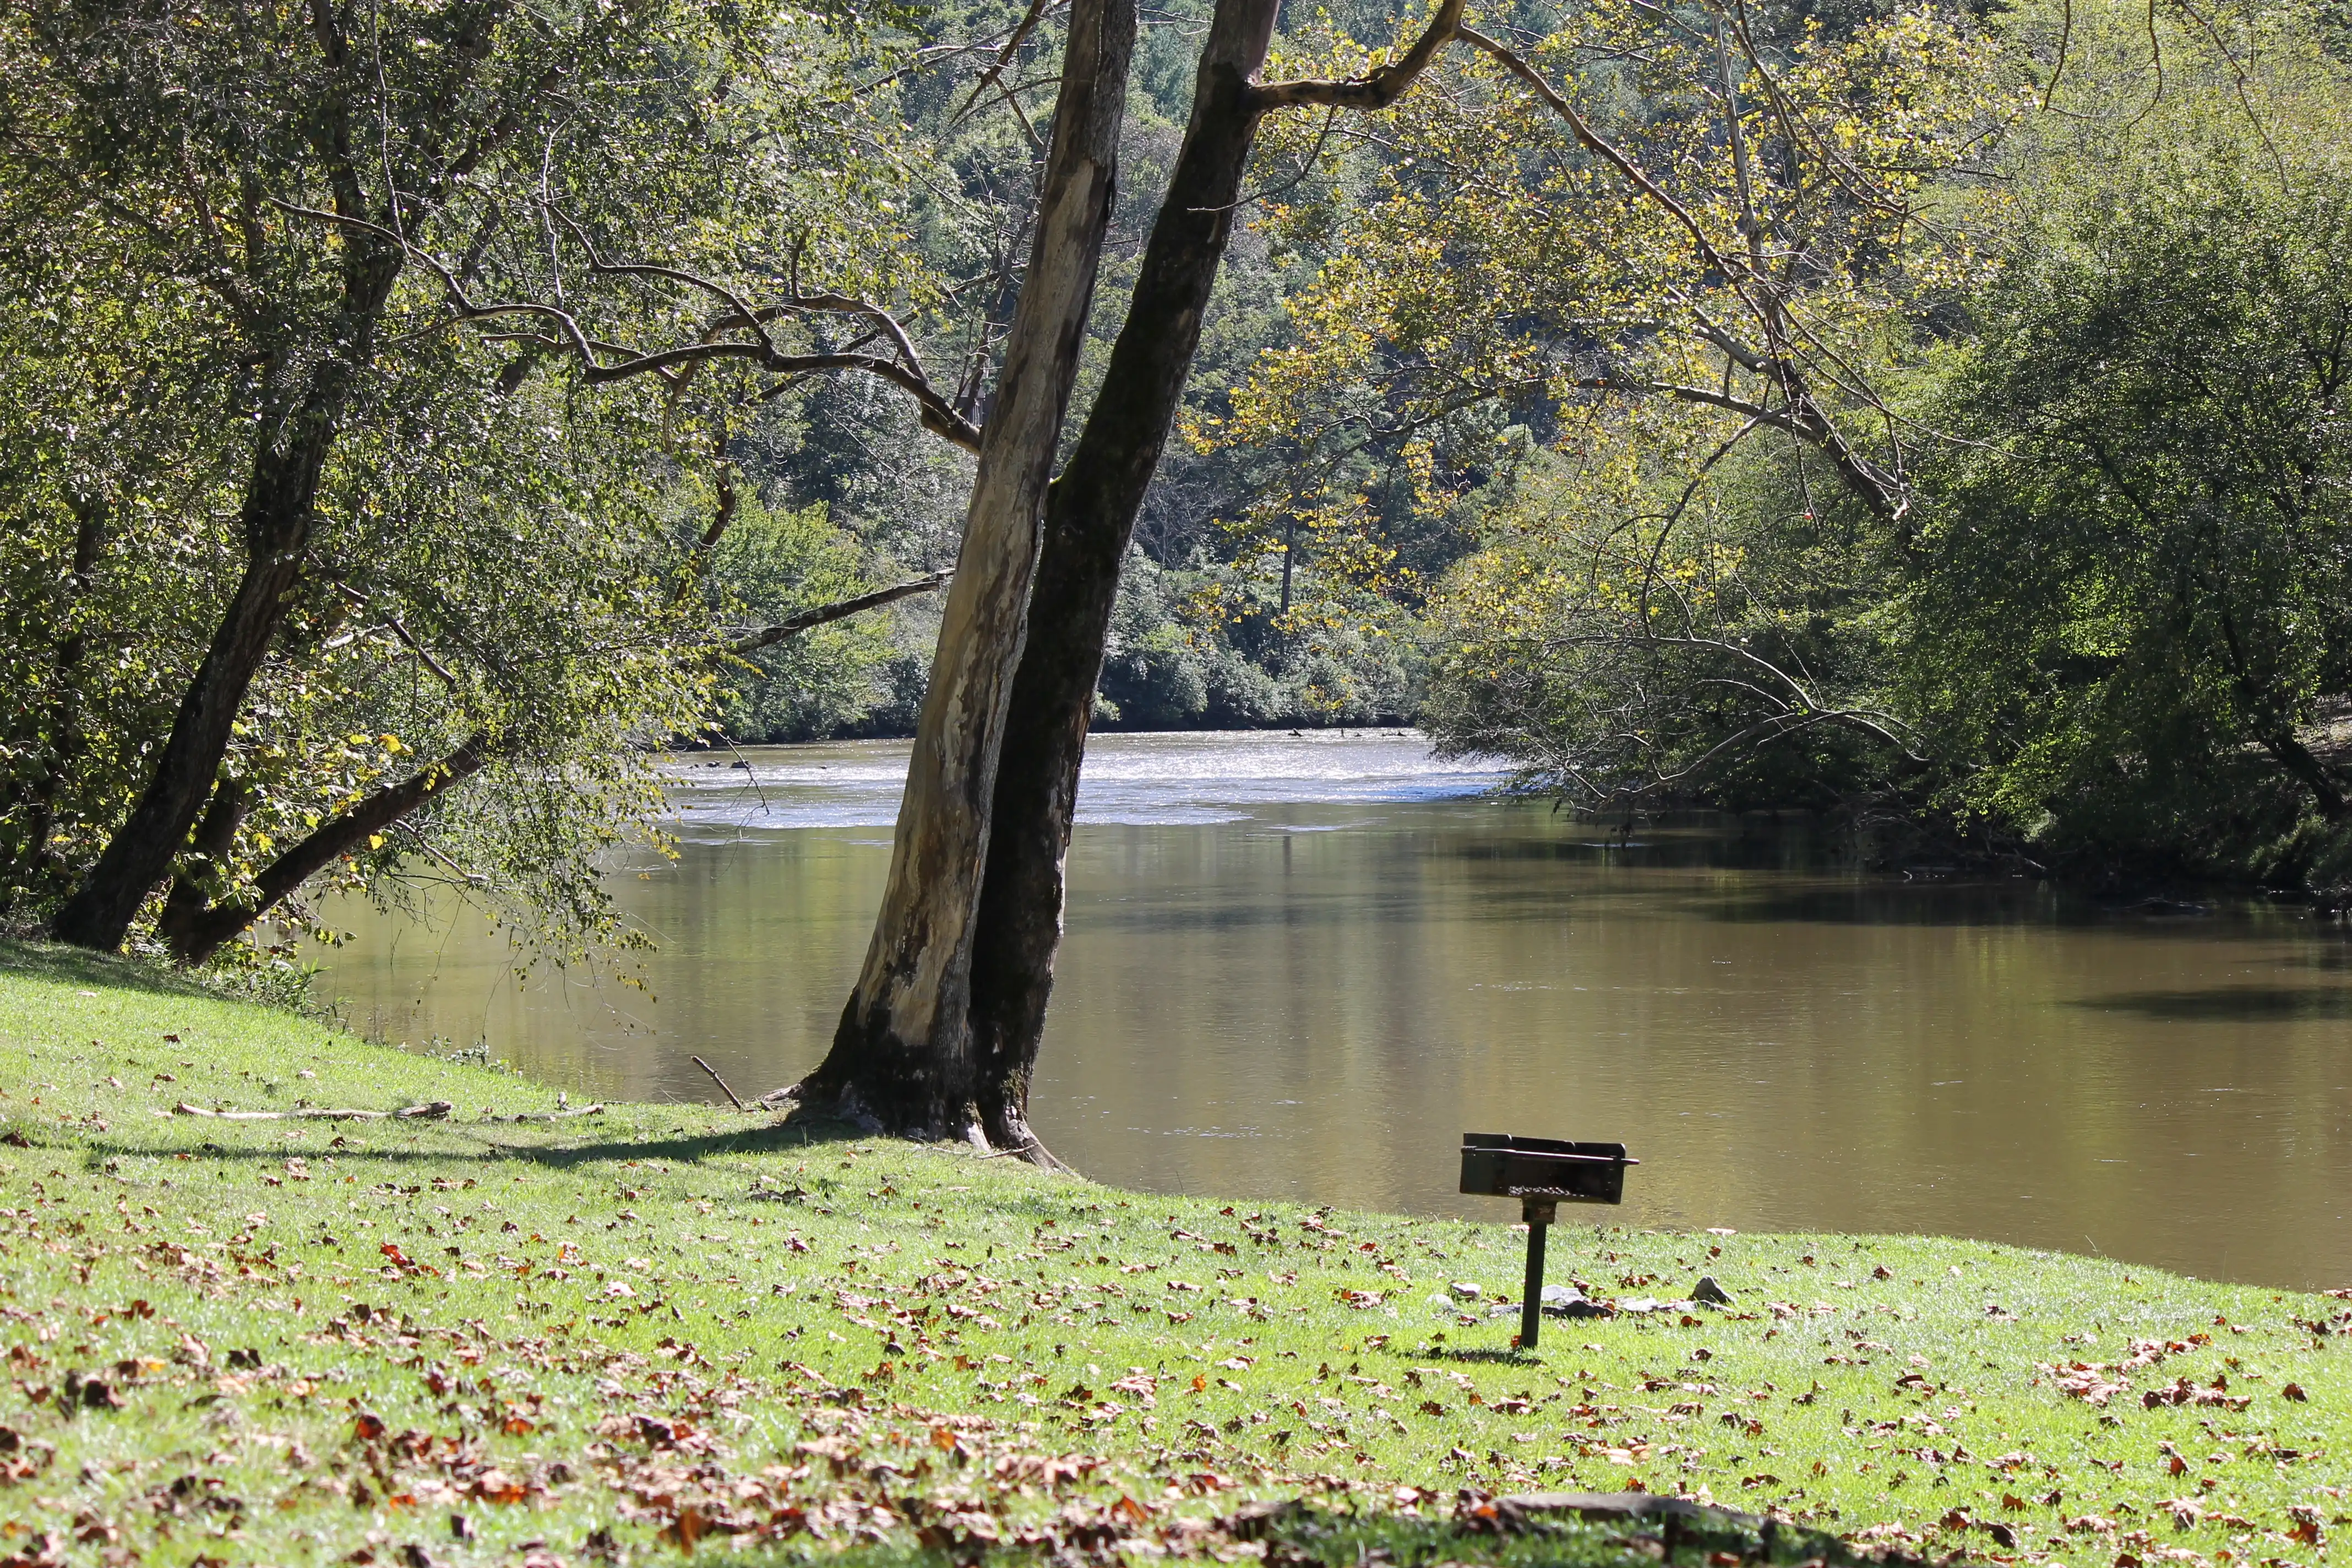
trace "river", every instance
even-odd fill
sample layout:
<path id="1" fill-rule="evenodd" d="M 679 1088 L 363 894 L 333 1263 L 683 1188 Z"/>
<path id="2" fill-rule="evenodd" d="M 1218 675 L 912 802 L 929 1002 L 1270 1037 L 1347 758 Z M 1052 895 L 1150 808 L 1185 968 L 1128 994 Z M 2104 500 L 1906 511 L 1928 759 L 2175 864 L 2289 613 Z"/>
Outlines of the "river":
<path id="1" fill-rule="evenodd" d="M 2306 1287 L 2352 1284 L 2352 942 L 2294 907 L 2222 902 L 2201 913 L 2111 910 L 2028 880 L 1924 880 L 1834 868 L 1800 828 L 1700 819 L 1622 831 L 1493 795 L 1494 769 L 1435 763 L 1417 735 L 1102 735 L 1091 743 L 1071 860 L 1068 929 L 1032 1115 L 1053 1149 L 1091 1176 L 1135 1187 L 1509 1219 L 1508 1205 L 1454 1194 L 1456 1136 L 1465 1129 L 1623 1141 L 1642 1161 L 1612 1222 L 1658 1226 L 1938 1233 L 2109 1256 L 2213 1278 Z M 905 763 L 903 742 L 752 750 L 750 770 L 698 758 L 677 767 L 678 858 L 622 867 L 612 885 L 655 950 L 590 972 L 514 977 L 514 954 L 478 917 L 395 921 L 347 903 L 328 912 L 352 940 L 324 953 L 320 984 L 361 1030 L 409 1044 L 479 1042 L 545 1082 L 603 1097 L 716 1099 L 698 1053 L 747 1096 L 788 1083 L 819 1059 L 869 937 Z"/>

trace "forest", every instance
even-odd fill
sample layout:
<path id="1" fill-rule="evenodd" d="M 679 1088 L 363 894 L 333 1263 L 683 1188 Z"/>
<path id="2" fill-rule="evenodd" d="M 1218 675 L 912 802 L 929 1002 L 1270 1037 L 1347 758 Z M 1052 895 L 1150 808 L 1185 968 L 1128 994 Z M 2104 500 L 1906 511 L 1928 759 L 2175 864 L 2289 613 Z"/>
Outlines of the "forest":
<path id="1" fill-rule="evenodd" d="M 2352 442 L 2342 400 L 2352 355 L 2352 18 L 2333 4 L 2045 0 L 1953 9 L 1861 0 L 1519 0 L 1503 6 L 991 5 L 315 0 L 256 9 L 204 0 L 26 0 L 0 20 L 0 910 L 12 928 L 213 962 L 265 918 L 298 930 L 326 891 L 462 888 L 550 952 L 620 937 L 597 877 L 608 850 L 662 835 L 661 758 L 674 750 L 931 727 L 984 818 L 1003 752 L 993 840 L 1019 872 L 1000 895 L 986 831 L 965 833 L 953 971 L 1050 976 L 1052 938 L 1008 968 L 970 957 L 970 907 L 984 896 L 1058 915 L 1057 855 L 1086 729 L 1421 724 L 1446 752 L 1507 757 L 1521 786 L 1599 813 L 1691 805 L 1826 813 L 1906 858 L 2126 882 L 2210 878 L 2332 894 L 2352 880 Z M 980 685 L 940 684 L 960 647 L 993 651 Z"/>

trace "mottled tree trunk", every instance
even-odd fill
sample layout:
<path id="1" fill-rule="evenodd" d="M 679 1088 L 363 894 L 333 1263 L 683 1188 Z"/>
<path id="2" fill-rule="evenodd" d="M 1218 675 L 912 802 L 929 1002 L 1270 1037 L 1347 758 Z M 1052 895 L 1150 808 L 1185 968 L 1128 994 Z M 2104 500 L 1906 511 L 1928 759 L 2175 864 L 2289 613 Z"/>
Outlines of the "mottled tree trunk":
<path id="1" fill-rule="evenodd" d="M 1066 469 L 1048 492 L 1042 552 L 1000 760 L 971 986 L 970 1020 L 982 1121 L 991 1142 L 1050 1161 L 1025 1121 L 1029 1082 L 1042 1034 L 1062 926 L 1065 866 L 1080 766 L 1121 565 L 1182 395 L 1217 271 L 1226 249 L 1261 111 L 1250 82 L 1265 58 L 1279 0 L 1221 0 L 1201 62 L 1191 120 L 1104 382 Z"/>
<path id="2" fill-rule="evenodd" d="M 1113 197 L 1116 156 L 1135 26 L 1134 0 L 1080 0 L 1073 8 L 1054 127 L 1044 172 L 1034 243 L 982 441 L 975 487 L 912 753 L 881 910 L 866 962 L 826 1058 L 801 1087 L 804 1104 L 872 1118 L 894 1131 L 979 1137 L 975 1075 L 966 1020 L 971 952 L 1007 699 L 1019 657 L 1036 560 L 1040 513 L 1073 384 Z"/>

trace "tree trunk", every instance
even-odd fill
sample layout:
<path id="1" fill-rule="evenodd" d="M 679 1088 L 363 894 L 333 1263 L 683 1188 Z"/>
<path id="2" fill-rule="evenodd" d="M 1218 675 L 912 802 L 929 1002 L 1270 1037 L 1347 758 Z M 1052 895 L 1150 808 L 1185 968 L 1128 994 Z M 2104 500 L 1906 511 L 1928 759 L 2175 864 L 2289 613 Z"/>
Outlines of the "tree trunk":
<path id="1" fill-rule="evenodd" d="M 1113 197 L 1116 156 L 1135 26 L 1134 0 L 1080 0 L 1073 7 L 1054 127 L 1042 182 L 1035 239 L 982 443 L 974 491 L 913 750 L 880 913 L 866 962 L 826 1058 L 801 1087 L 803 1103 L 874 1118 L 891 1131 L 976 1136 L 975 1082 L 966 1016 L 971 949 L 1007 698 L 1019 657 L 1037 554 L 1039 517 L 1073 383 Z"/>
<path id="2" fill-rule="evenodd" d="M 200 891 L 183 908 L 180 883 L 175 882 L 161 924 L 175 962 L 190 966 L 201 963 L 331 862 L 412 814 L 441 793 L 480 771 L 493 756 L 488 737 L 477 733 L 450 754 L 359 800 L 287 849 L 255 879 L 249 900 L 206 906 Z M 213 824 L 210 813 L 205 829 L 199 829 L 199 851 L 224 854 L 236 825 L 230 822 L 217 852 L 204 843 Z"/>
<path id="3" fill-rule="evenodd" d="M 2260 742 L 2283 769 L 2308 790 L 2323 818 L 2331 824 L 2343 822 L 2352 811 L 2344 793 L 2326 767 L 2292 731 L 2282 729 L 2261 735 Z"/>
<path id="4" fill-rule="evenodd" d="M 145 898 L 169 872 L 214 787 L 244 700 L 287 613 L 287 597 L 299 580 L 315 517 L 320 478 L 354 384 L 372 357 L 374 330 L 401 268 L 401 252 L 383 242 L 351 237 L 335 337 L 289 410 L 264 421 L 241 512 L 247 569 L 186 692 L 144 790 L 75 893 L 54 916 L 52 932 L 61 942 L 107 952 L 119 948 Z M 280 364 L 301 356 L 281 350 Z"/>
<path id="5" fill-rule="evenodd" d="M 229 861 L 236 835 L 255 803 L 257 794 L 243 781 L 226 776 L 218 784 L 173 877 L 157 923 L 157 931 L 177 954 L 186 937 L 207 912 L 225 883 L 220 869 Z"/>
<path id="6" fill-rule="evenodd" d="M 971 984 L 970 1025 L 982 1124 L 991 1142 L 1050 1162 L 1026 1123 L 1028 1086 L 1042 1034 L 1062 925 L 1065 865 L 1080 767 L 1120 571 L 1141 504 L 1178 410 L 1262 112 L 1250 81 L 1265 59 L 1279 0 L 1220 0 L 1199 69 L 1191 121 L 1101 388 L 1066 468 L 1047 494 L 1043 549 L 1000 759 Z"/>

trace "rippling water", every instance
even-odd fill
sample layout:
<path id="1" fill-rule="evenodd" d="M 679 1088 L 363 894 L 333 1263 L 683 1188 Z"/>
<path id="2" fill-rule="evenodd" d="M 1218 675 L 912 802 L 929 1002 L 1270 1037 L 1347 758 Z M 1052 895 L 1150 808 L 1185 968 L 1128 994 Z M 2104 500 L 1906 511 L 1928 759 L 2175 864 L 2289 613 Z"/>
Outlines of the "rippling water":
<path id="1" fill-rule="evenodd" d="M 1079 823 L 1143 826 L 1207 825 L 1246 821 L 1263 808 L 1297 804 L 1397 803 L 1475 796 L 1489 792 L 1505 774 L 1497 765 L 1436 762 L 1426 741 L 1411 731 L 1349 731 L 1109 735 L 1091 740 L 1076 813 Z M 906 742 L 755 749 L 740 761 L 686 760 L 674 772 L 676 800 L 691 828 L 891 827 L 895 822 L 908 755 Z"/>
<path id="2" fill-rule="evenodd" d="M 2334 928 L 2252 903 L 2190 914 L 2107 910 L 2021 880 L 1961 885 L 1832 871 L 1800 831 L 1698 821 L 1633 833 L 1491 797 L 1495 770 L 1434 763 L 1418 736 L 1394 733 L 1104 736 L 1091 743 L 1071 865 L 1070 929 L 1033 1110 L 1047 1141 L 1088 1173 L 1129 1185 L 1513 1218 L 1452 1192 L 1456 1136 L 1470 1128 L 1624 1140 L 1641 1158 L 1622 1217 L 1642 1224 L 1943 1232 L 2089 1252 L 2265 1283 L 2352 1283 L 2352 951 Z M 360 1025 L 397 1039 L 482 1039 L 539 1077 L 607 1095 L 714 1097 L 688 1056 L 700 1053 L 747 1094 L 789 1082 L 819 1058 L 865 948 L 887 861 L 905 745 L 879 742 L 747 752 L 751 767 L 679 765 L 680 858 L 616 871 L 619 897 L 659 945 L 637 968 L 650 995 L 605 973 L 515 981 L 505 944 L 469 917 L 430 927 L 339 912 L 357 931 L 321 979 Z"/>

